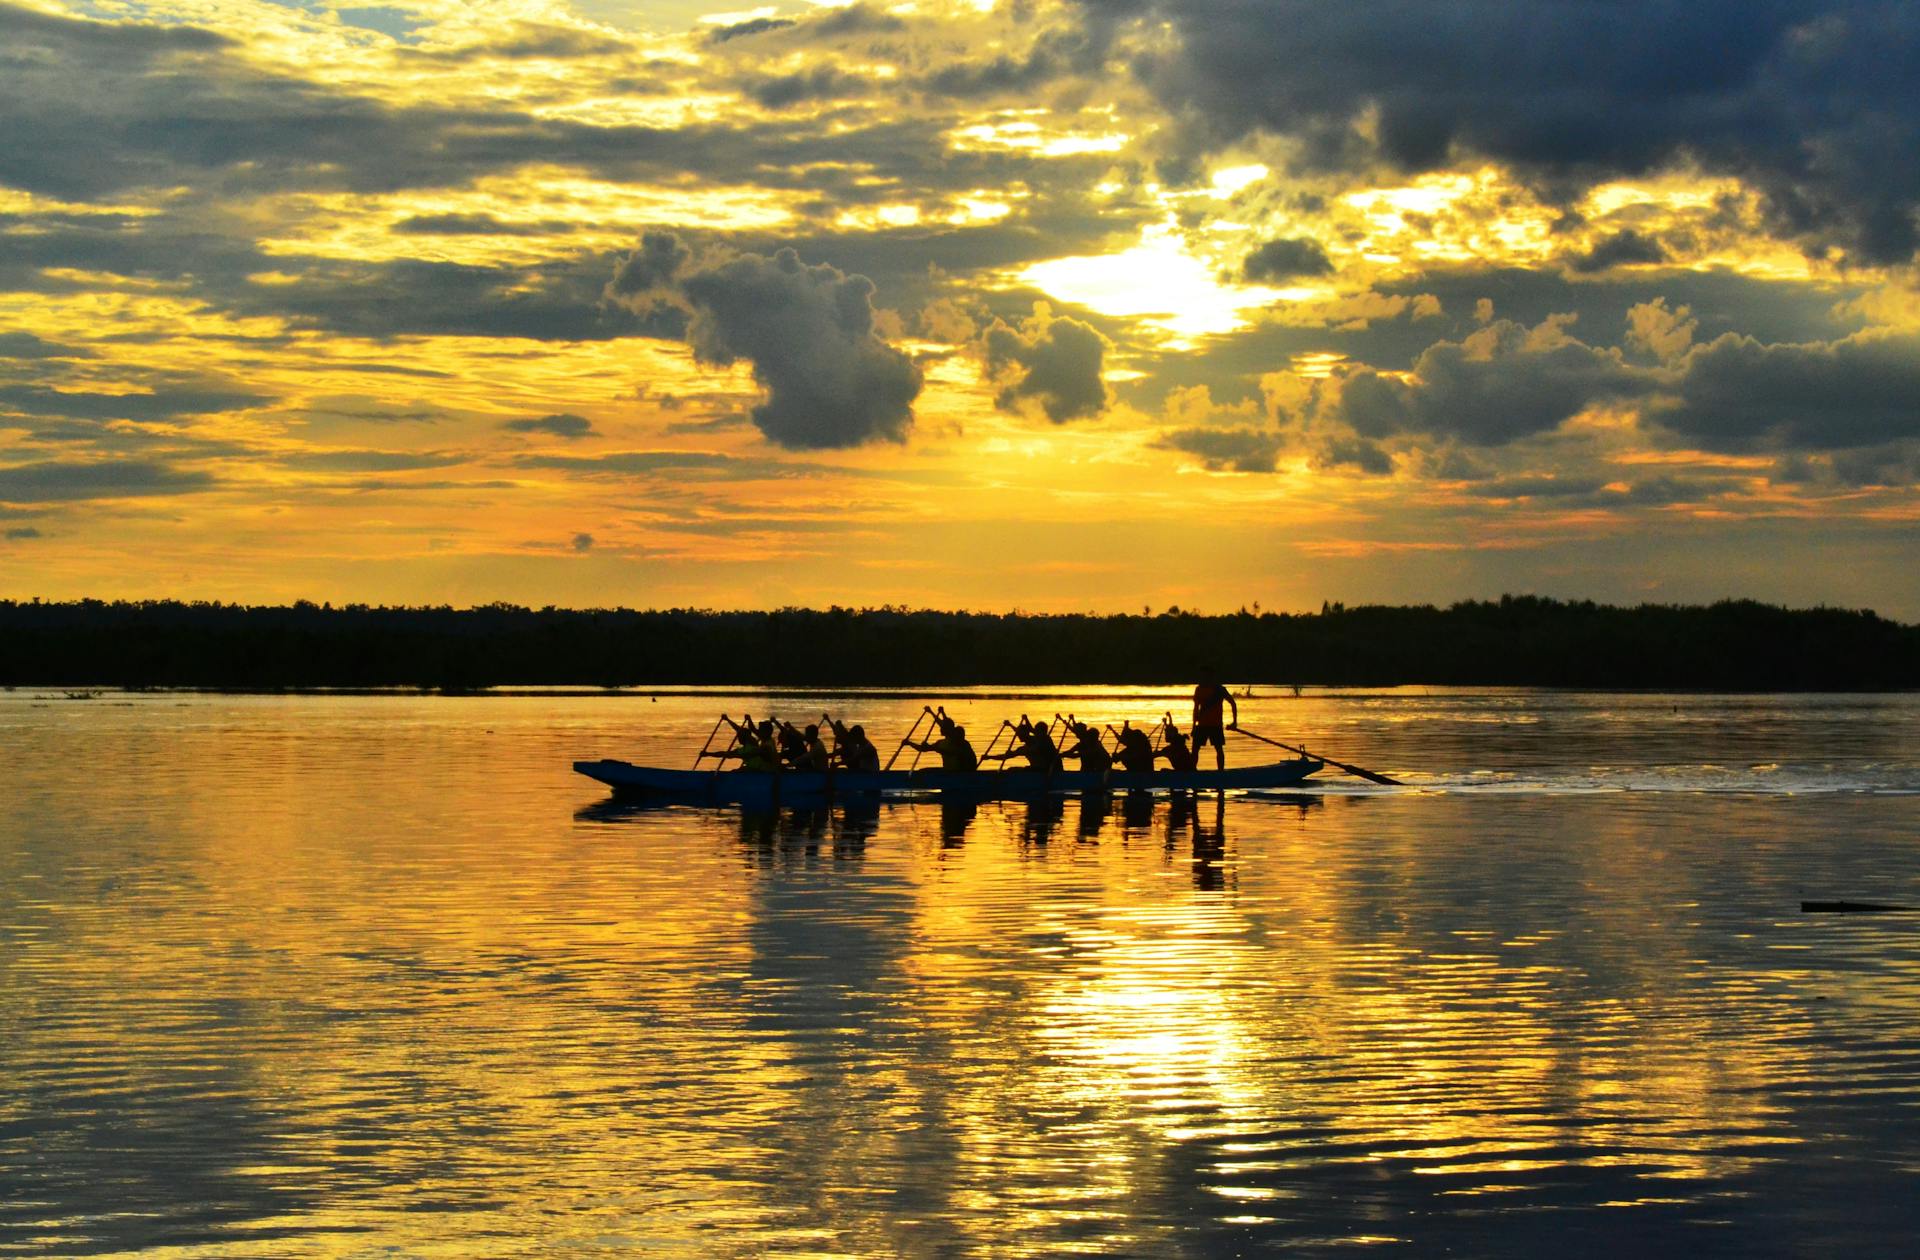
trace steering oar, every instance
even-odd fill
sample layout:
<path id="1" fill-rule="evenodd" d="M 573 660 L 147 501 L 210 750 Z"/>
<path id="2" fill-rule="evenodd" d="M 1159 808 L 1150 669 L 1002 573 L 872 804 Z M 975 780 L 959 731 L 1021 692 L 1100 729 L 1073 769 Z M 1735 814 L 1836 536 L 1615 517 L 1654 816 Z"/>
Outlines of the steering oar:
<path id="1" fill-rule="evenodd" d="M 1229 728 L 1240 734 L 1267 744 L 1313 759 L 1322 761 L 1352 775 L 1378 784 L 1392 786 L 1404 786 L 1402 782 L 1388 776 L 1357 766 L 1344 763 L 1322 754 L 1310 754 L 1303 748 L 1266 737 L 1237 726 Z"/>

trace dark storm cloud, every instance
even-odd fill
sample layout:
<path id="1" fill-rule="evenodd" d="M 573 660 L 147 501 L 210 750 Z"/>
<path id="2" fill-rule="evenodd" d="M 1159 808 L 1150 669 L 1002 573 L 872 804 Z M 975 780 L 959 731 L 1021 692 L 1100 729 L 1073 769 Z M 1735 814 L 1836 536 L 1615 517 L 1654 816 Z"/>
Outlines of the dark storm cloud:
<path id="1" fill-rule="evenodd" d="M 706 44 L 717 46 L 747 37 L 776 35 L 790 42 L 820 42 L 835 41 L 851 36 L 900 33 L 908 29 L 908 22 L 864 1 L 826 9 L 816 13 L 793 17 L 760 17 L 713 28 L 706 36 Z"/>
<path id="2" fill-rule="evenodd" d="M 812 35 L 831 38 L 849 35 L 894 34 L 907 30 L 907 22 L 877 5 L 859 0 L 855 3 L 825 9 L 807 22 L 806 29 Z"/>
<path id="3" fill-rule="evenodd" d="M 520 456 L 511 461 L 515 467 L 561 471 L 584 476 L 618 477 L 670 472 L 738 470 L 749 467 L 754 463 L 720 453 L 659 450 L 615 452 L 599 456 Z"/>
<path id="4" fill-rule="evenodd" d="M 819 64 L 800 71 L 758 79 L 746 85 L 747 94 L 764 107 L 771 109 L 782 109 L 811 101 L 861 96 L 869 90 L 870 84 L 863 78 L 843 73 L 831 65 Z"/>
<path id="5" fill-rule="evenodd" d="M 1600 490 L 1605 481 L 1597 477 L 1585 476 L 1562 477 L 1545 473 L 1489 479 L 1467 487 L 1466 493 L 1476 497 L 1495 499 L 1537 498 L 1556 499 L 1587 497 Z"/>
<path id="6" fill-rule="evenodd" d="M 210 234 L 166 215 L 143 218 L 113 215 L 0 216 L 0 291 L 33 292 L 64 292 L 94 287 L 98 282 L 56 274 L 61 271 L 78 271 L 169 283 L 197 281 L 226 288 L 243 286 L 246 275 L 273 266 L 251 243 Z M 0 149 L 5 147 L 5 128 L 0 126 Z"/>
<path id="7" fill-rule="evenodd" d="M 273 401 L 267 396 L 234 391 L 206 390 L 171 390 L 121 394 L 59 390 L 41 386 L 17 385 L 0 387 L 0 409 L 25 414 L 99 420 L 157 421 L 200 414 L 246 409 Z"/>
<path id="8" fill-rule="evenodd" d="M 940 122 L 892 113 L 878 122 L 848 128 L 808 122 L 719 120 L 676 127 L 612 124 L 548 117 L 505 106 L 464 108 L 390 103 L 260 69 L 234 54 L 229 40 L 195 30 L 50 18 L 0 3 L 0 118 L 0 183 L 77 201 L 139 189 L 189 187 L 204 196 L 297 190 L 345 190 L 374 193 L 467 186 L 479 178 L 528 165 L 559 165 L 618 181 L 752 178 L 768 185 L 802 187 L 823 167 L 855 165 L 932 187 L 973 187 L 980 159 L 958 156 L 948 184 Z M 898 195 L 898 186 L 884 179 L 874 186 L 847 182 L 837 191 L 851 201 Z"/>
<path id="9" fill-rule="evenodd" d="M 1152 0 L 1141 30 L 1169 22 L 1174 38 L 1156 40 L 1133 61 L 1137 75 L 1185 122 L 1190 154 L 1261 130 L 1301 138 L 1310 164 L 1354 167 L 1379 157 L 1408 172 L 1435 168 L 1458 158 L 1486 157 L 1512 164 L 1550 191 L 1571 192 L 1598 180 L 1686 161 L 1749 180 L 1766 194 L 1776 230 L 1816 242 L 1835 241 L 1874 261 L 1906 261 L 1916 250 L 1915 208 L 1920 196 L 1920 65 L 1920 8 L 1855 0 L 1656 0 L 1633 4 L 1564 0 L 1348 0 Z M 1105 2 L 1081 0 L 1090 20 L 1112 20 Z M 1353 125 L 1370 114 L 1377 121 L 1365 131 Z"/>
<path id="10" fill-rule="evenodd" d="M 692 259 L 692 251 L 672 232 L 650 231 L 643 234 L 640 245 L 617 264 L 607 290 L 609 296 L 619 298 L 637 296 L 668 287 Z"/>
<path id="11" fill-rule="evenodd" d="M 511 420 L 503 423 L 502 427 L 511 431 L 526 433 L 544 433 L 572 440 L 594 434 L 593 424 L 587 418 L 571 413 L 557 413 L 535 418 L 526 418 Z"/>
<path id="12" fill-rule="evenodd" d="M 1667 261 L 1666 251 L 1658 241 L 1633 230 L 1624 230 L 1611 235 L 1594 245 L 1592 249 L 1577 257 L 1572 264 L 1575 271 L 1590 274 L 1608 270 L 1616 266 L 1635 264 L 1657 264 Z"/>
<path id="13" fill-rule="evenodd" d="M 1920 437 L 1920 336 L 1863 334 L 1827 343 L 1766 344 L 1730 333 L 1691 350 L 1682 362 L 1677 406 L 1654 413 L 1660 423 L 1712 449 L 1768 449 L 1831 450 Z"/>
<path id="14" fill-rule="evenodd" d="M 467 335 L 521 337 L 540 340 L 601 340 L 626 336 L 677 337 L 684 333 L 684 317 L 664 310 L 645 320 L 600 300 L 613 255 L 598 253 L 569 254 L 526 266 L 465 264 L 422 260 L 367 261 L 263 254 L 250 242 L 209 235 L 164 215 L 120 226 L 40 227 L 15 233 L 0 232 L 0 290 L 60 293 L 77 285 L 59 271 L 78 270 L 173 284 L 217 309 L 241 315 L 278 317 L 297 327 L 379 339 L 408 335 Z M 267 270 L 292 277 L 291 282 L 262 285 L 249 278 Z M 482 227 L 478 224 L 431 223 L 417 230 Z"/>
<path id="15" fill-rule="evenodd" d="M 1409 377 L 1364 367 L 1339 374 L 1334 388 L 1315 390 L 1301 417 L 1334 437 L 1349 430 L 1360 441 L 1407 435 L 1493 448 L 1549 432 L 1593 406 L 1617 402 L 1638 412 L 1643 427 L 1705 449 L 1732 452 L 1827 453 L 1873 475 L 1905 467 L 1907 443 L 1920 442 L 1920 334 L 1867 331 L 1827 341 L 1771 343 L 1731 332 L 1690 347 L 1688 313 L 1655 302 L 1636 309 L 1635 315 L 1665 315 L 1675 338 L 1654 363 L 1636 362 L 1624 347 L 1585 344 L 1569 334 L 1564 316 L 1531 328 L 1498 320 L 1458 341 L 1438 341 L 1414 358 Z M 1474 493 L 1496 497 L 1547 497 L 1582 489 L 1564 477 L 1531 483 L 1511 480 L 1489 482 Z M 1628 495 L 1616 490 L 1593 501 L 1657 503 L 1657 483 L 1642 481 Z M 1352 462 L 1373 469 L 1384 464 L 1384 454 Z"/>
<path id="16" fill-rule="evenodd" d="M 685 325 L 678 312 L 663 309 L 645 317 L 600 301 L 610 260 L 605 255 L 575 256 L 526 267 L 473 265 L 414 260 L 374 263 L 332 260 L 285 260 L 300 278 L 290 284 L 238 287 L 220 296 L 228 308 L 248 314 L 279 316 L 296 326 L 376 339 L 407 335 L 453 335 L 587 341 L 633 336 L 676 337 Z"/>
<path id="17" fill-rule="evenodd" d="M 0 500 L 18 503 L 70 501 L 189 493 L 212 486 L 216 480 L 205 472 L 186 470 L 158 461 L 131 459 L 90 462 L 47 461 L 0 468 Z"/>
<path id="18" fill-rule="evenodd" d="M 981 344 L 989 374 L 997 381 L 996 405 L 1006 410 L 1017 410 L 1027 400 L 1035 401 L 1049 420 L 1056 423 L 1098 414 L 1109 400 L 1101 374 L 1107 341 L 1092 326 L 1071 318 L 1040 313 L 1019 330 L 998 320 L 984 333 Z"/>
<path id="19" fill-rule="evenodd" d="M 1377 476 L 1389 475 L 1393 470 L 1392 458 L 1389 452 L 1375 442 L 1360 438 L 1334 437 L 1324 442 L 1314 456 L 1317 466 L 1329 468 L 1352 467 Z"/>
<path id="20" fill-rule="evenodd" d="M 1248 255 L 1243 266 L 1243 278 L 1252 283 L 1266 282 L 1281 283 L 1303 277 L 1325 275 L 1332 271 L 1332 264 L 1323 247 L 1311 238 L 1279 238 L 1262 243 Z"/>
<path id="21" fill-rule="evenodd" d="M 306 451 L 278 455 L 278 461 L 286 466 L 325 472 L 392 472 L 447 467 L 466 462 L 467 457 L 458 453 L 438 452 L 417 453 L 359 449 L 355 450 Z"/>
<path id="22" fill-rule="evenodd" d="M 46 341 L 34 334 L 16 331 L 0 333 L 0 359 L 25 360 L 36 360 L 60 358 L 92 358 L 91 352 L 82 348 L 68 346 Z"/>
<path id="23" fill-rule="evenodd" d="M 397 234 L 418 235 L 532 236 L 567 231 L 571 225 L 558 222 L 530 223 L 511 223 L 483 214 L 446 213 L 426 216 L 413 216 L 395 223 L 389 230 Z"/>
<path id="24" fill-rule="evenodd" d="M 1909 486 L 1920 483 L 1920 442 L 1903 442 L 1834 453 L 1828 462 L 1835 479 L 1848 488 L 1876 486 Z"/>
<path id="25" fill-rule="evenodd" d="M 491 59 L 511 60 L 526 59 L 572 59 L 615 56 L 632 51 L 632 46 L 615 38 L 575 28 L 534 22 L 515 23 L 512 33 L 500 39 L 448 49 L 400 49 L 401 56 L 431 61 L 458 62 Z"/>
<path id="26" fill-rule="evenodd" d="M 1655 476 L 1622 485 L 1611 478 L 1588 474 L 1552 475 L 1543 473 L 1495 478 L 1465 487 L 1465 493 L 1473 497 L 1503 501 L 1522 500 L 1543 501 L 1564 507 L 1662 507 L 1680 503 L 1697 503 L 1741 488 L 1741 482 L 1736 478 Z"/>
<path id="27" fill-rule="evenodd" d="M 1454 436 L 1478 445 L 1498 445 L 1554 428 L 1597 402 L 1642 397 L 1660 384 L 1655 373 L 1628 365 L 1618 352 L 1586 345 L 1549 324 L 1531 330 L 1501 320 L 1462 342 L 1440 342 L 1429 347 L 1413 363 L 1413 383 L 1365 368 L 1344 380 L 1336 414 L 1363 437 L 1377 438 L 1398 433 Z"/>
<path id="28" fill-rule="evenodd" d="M 1195 455 L 1207 469 L 1247 472 L 1271 472 L 1275 470 L 1282 445 L 1279 434 L 1273 431 L 1251 428 L 1217 428 L 1196 427 L 1168 431 L 1154 445 Z"/>
<path id="29" fill-rule="evenodd" d="M 848 447 L 876 440 L 903 441 L 913 419 L 912 403 L 921 389 L 921 372 L 906 355 L 883 341 L 874 330 L 873 283 L 865 276 L 845 273 L 828 264 L 807 265 L 792 248 L 771 255 L 743 254 L 697 265 L 686 262 L 684 246 L 669 234 L 651 233 L 616 271 L 608 293 L 643 313 L 677 300 L 692 314 L 685 335 L 699 360 L 722 367 L 745 358 L 767 396 L 749 415 L 766 438 L 790 450 Z"/>
<path id="30" fill-rule="evenodd" d="M 763 17 L 715 27 L 706 35 L 706 42 L 712 45 L 719 45 L 738 39 L 790 29 L 799 25 L 797 19 L 785 18 Z"/>

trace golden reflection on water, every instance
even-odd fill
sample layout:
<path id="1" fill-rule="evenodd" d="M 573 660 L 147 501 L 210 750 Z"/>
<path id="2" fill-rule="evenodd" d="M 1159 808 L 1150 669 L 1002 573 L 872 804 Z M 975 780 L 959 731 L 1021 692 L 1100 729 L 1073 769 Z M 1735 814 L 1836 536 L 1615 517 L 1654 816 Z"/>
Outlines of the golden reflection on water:
<path id="1" fill-rule="evenodd" d="M 664 1251 L 688 1255 L 1205 1254 L 1382 1246 L 1536 1255 L 1562 1229 L 1680 1229 L 1709 1218 L 1760 1244 L 1907 1221 L 1884 1170 L 1915 1165 L 1920 972 L 1911 935 L 1786 914 L 1809 877 L 1897 890 L 1909 856 L 1912 798 L 1094 797 L 969 805 L 924 801 L 771 812 L 618 806 L 564 767 L 632 735 L 632 712 L 548 703 L 378 699 L 151 701 L 61 721 L 0 710 L 20 772 L 0 833 L 0 1250 L 351 1255 Z M 1855 1171 L 1825 1186 L 1848 1210 L 1803 1214 L 1784 1193 L 1810 1164 Z M 646 714 L 654 730 L 697 745 L 707 706 L 678 700 Z"/>

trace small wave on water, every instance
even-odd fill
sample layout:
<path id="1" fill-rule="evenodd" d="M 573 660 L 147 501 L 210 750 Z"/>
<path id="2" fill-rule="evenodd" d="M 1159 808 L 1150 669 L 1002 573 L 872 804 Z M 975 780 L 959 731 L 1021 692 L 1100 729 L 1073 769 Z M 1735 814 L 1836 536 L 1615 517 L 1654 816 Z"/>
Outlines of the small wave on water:
<path id="1" fill-rule="evenodd" d="M 1551 795 L 1625 792 L 1766 795 L 1863 794 L 1905 795 L 1920 792 L 1920 765 L 1837 765 L 1829 763 L 1789 764 L 1771 763 L 1746 767 L 1706 764 L 1597 766 L 1544 773 L 1508 772 L 1484 770 L 1455 774 L 1407 773 L 1402 781 L 1408 787 L 1430 792 L 1499 793 Z M 1325 789 L 1345 793 L 1370 793 L 1389 789 L 1327 780 L 1319 785 Z"/>

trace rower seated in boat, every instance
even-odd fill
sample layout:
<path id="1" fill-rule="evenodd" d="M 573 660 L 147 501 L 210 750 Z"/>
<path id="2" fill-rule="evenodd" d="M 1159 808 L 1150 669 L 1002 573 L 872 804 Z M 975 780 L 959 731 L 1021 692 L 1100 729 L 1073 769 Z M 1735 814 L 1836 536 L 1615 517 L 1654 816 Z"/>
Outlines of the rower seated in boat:
<path id="1" fill-rule="evenodd" d="M 965 773 L 974 772 L 978 767 L 978 758 L 966 736 L 965 728 L 956 722 L 941 721 L 942 735 L 937 739 L 925 742 L 908 741 L 905 746 L 923 752 L 940 754 L 943 771 Z"/>
<path id="2" fill-rule="evenodd" d="M 849 728 L 837 720 L 832 720 L 832 728 L 835 734 L 836 756 L 840 767 L 854 773 L 874 773 L 880 770 L 880 760 L 878 750 L 867 737 L 862 725 L 856 724 Z"/>
<path id="3" fill-rule="evenodd" d="M 1082 770 L 1103 774 L 1110 770 L 1113 759 L 1101 740 L 1099 732 L 1089 724 L 1069 720 L 1069 729 L 1075 737 L 1075 744 L 1062 751 L 1061 755 L 1076 757 Z"/>
<path id="4" fill-rule="evenodd" d="M 1024 714 L 1014 730 L 1015 745 L 1003 753 L 989 754 L 989 758 L 1003 762 L 1015 756 L 1024 756 L 1030 767 L 1045 773 L 1057 773 L 1062 767 L 1061 757 L 1053 742 L 1048 725 L 1032 723 Z"/>
<path id="5" fill-rule="evenodd" d="M 1117 734 L 1118 746 L 1115 759 L 1128 773 L 1150 773 L 1157 758 L 1149 737 L 1144 729 L 1131 727 L 1130 722 L 1125 722 Z"/>
<path id="6" fill-rule="evenodd" d="M 744 722 L 738 723 L 725 719 L 734 730 L 737 742 L 733 747 L 710 755 L 719 760 L 736 759 L 740 761 L 739 770 L 767 773 L 780 769 L 780 759 L 773 721 L 765 720 L 754 726 L 750 715 L 746 715 Z"/>
<path id="7" fill-rule="evenodd" d="M 814 772 L 825 773 L 831 768 L 832 760 L 831 755 L 821 737 L 819 726 L 810 723 L 804 730 L 804 743 L 802 757 L 799 768 Z"/>
<path id="8" fill-rule="evenodd" d="M 782 721 L 777 727 L 778 755 L 783 764 L 791 768 L 801 768 L 805 766 L 807 750 L 805 735 L 790 723 Z"/>
<path id="9" fill-rule="evenodd" d="M 1177 726 L 1168 721 L 1164 726 L 1165 744 L 1156 756 L 1168 760 L 1170 769 L 1180 772 L 1191 772 L 1197 768 L 1197 752 L 1190 746 L 1186 737 Z"/>

